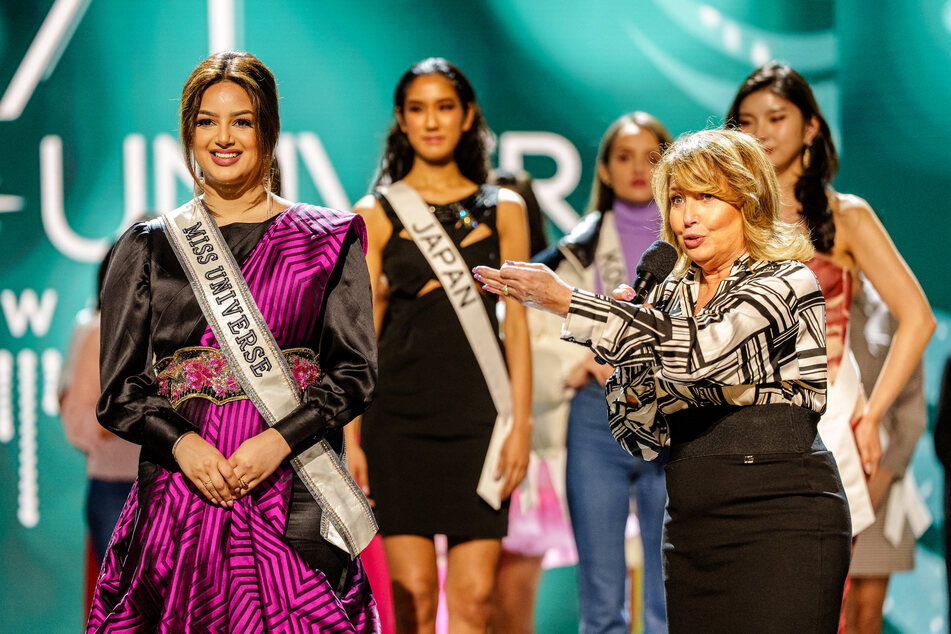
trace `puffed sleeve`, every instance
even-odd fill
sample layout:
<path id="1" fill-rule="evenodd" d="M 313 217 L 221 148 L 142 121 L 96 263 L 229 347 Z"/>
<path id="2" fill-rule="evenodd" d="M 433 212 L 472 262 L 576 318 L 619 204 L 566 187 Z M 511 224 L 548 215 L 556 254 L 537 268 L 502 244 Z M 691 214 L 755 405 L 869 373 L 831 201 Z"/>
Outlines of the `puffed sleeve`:
<path id="1" fill-rule="evenodd" d="M 176 468 L 170 450 L 178 437 L 187 432 L 196 430 L 188 421 L 174 411 L 167 400 L 157 394 L 157 386 L 152 368 L 150 337 L 151 309 L 151 256 L 149 223 L 134 224 L 118 241 L 110 261 L 101 295 L 100 377 L 102 392 L 97 404 L 97 416 L 100 424 L 120 437 L 142 446 L 166 468 Z"/>
<path id="2" fill-rule="evenodd" d="M 307 388 L 303 395 L 302 404 L 273 426 L 280 432 L 291 447 L 294 454 L 304 450 L 332 429 L 341 427 L 364 412 L 369 405 L 376 387 L 377 373 L 377 345 L 373 320 L 370 278 L 360 242 L 352 228 L 348 234 L 325 295 L 321 321 L 315 331 L 315 348 L 318 352 L 321 375 L 321 382 Z"/>

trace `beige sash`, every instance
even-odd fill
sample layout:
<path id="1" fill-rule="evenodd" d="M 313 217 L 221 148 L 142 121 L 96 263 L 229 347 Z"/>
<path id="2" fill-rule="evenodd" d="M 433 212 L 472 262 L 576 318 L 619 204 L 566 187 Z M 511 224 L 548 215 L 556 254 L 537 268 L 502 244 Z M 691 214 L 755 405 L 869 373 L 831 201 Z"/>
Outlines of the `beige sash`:
<path id="1" fill-rule="evenodd" d="M 497 415 L 476 493 L 495 509 L 501 508 L 501 490 L 504 480 L 494 478 L 502 447 L 513 426 L 511 390 L 507 368 L 498 345 L 494 343 L 497 337 L 475 286 L 468 266 L 445 231 L 429 210 L 428 206 L 413 188 L 400 181 L 381 191 L 426 259 L 444 289 L 460 322 L 486 381 Z"/>
<path id="2" fill-rule="evenodd" d="M 595 262 L 601 282 L 603 295 L 610 296 L 613 289 L 622 284 L 633 284 L 628 275 L 628 270 L 615 220 L 614 211 L 603 211 L 601 225 L 595 253 Z"/>
<path id="3" fill-rule="evenodd" d="M 249 290 L 243 275 L 213 219 L 197 198 L 175 210 L 161 215 L 166 235 L 187 275 L 204 314 L 241 387 L 269 425 L 273 425 L 300 405 L 300 396 L 292 373 Z M 331 543 L 355 557 L 365 548 L 377 531 L 377 525 L 366 498 L 351 477 L 341 459 L 326 440 L 321 440 L 291 460 L 292 466 L 321 508 L 321 535 Z"/>
<path id="4" fill-rule="evenodd" d="M 875 517 L 869 494 L 861 461 L 850 424 L 856 401 L 859 395 L 860 381 L 857 364 L 847 344 L 835 382 L 829 386 L 827 394 L 827 407 L 818 424 L 818 430 L 824 444 L 833 455 L 837 464 L 850 509 L 853 537 L 875 522 Z"/>

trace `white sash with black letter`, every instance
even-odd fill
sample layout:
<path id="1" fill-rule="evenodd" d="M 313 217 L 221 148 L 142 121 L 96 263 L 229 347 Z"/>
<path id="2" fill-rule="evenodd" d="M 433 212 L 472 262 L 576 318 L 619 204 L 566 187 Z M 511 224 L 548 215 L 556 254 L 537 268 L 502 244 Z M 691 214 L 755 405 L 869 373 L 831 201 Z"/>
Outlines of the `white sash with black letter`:
<path id="1" fill-rule="evenodd" d="M 243 390 L 270 426 L 286 416 L 300 404 L 300 396 L 292 373 L 249 290 L 243 275 L 219 230 L 202 203 L 196 199 L 162 216 L 165 232 L 190 282 L 205 317 Z M 291 460 L 292 466 L 321 508 L 321 535 L 331 543 L 355 557 L 365 548 L 377 531 L 377 525 L 366 498 L 349 474 L 347 468 L 327 441 L 321 440 Z"/>
<path id="2" fill-rule="evenodd" d="M 497 412 L 497 416 L 476 492 L 495 509 L 501 508 L 501 490 L 504 480 L 495 478 L 502 447 L 513 426 L 511 389 L 507 368 L 499 348 L 495 343 L 497 335 L 492 326 L 477 289 L 472 280 L 471 271 L 448 235 L 415 190 L 400 181 L 381 191 L 425 257 L 445 291 L 461 324 L 484 377 Z"/>
<path id="3" fill-rule="evenodd" d="M 601 224 L 595 254 L 595 262 L 601 282 L 603 294 L 610 296 L 612 291 L 621 284 L 630 284 L 628 270 L 615 220 L 614 211 L 603 211 Z"/>

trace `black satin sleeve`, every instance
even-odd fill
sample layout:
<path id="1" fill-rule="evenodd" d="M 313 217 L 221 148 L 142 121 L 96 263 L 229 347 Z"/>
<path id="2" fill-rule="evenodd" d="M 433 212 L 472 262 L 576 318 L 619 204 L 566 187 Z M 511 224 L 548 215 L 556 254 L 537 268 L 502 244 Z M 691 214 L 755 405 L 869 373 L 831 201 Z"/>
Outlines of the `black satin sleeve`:
<path id="1" fill-rule="evenodd" d="M 377 345 L 372 312 L 372 297 L 369 274 L 360 243 L 352 228 L 344 243 L 341 255 L 328 283 L 321 318 L 314 331 L 313 348 L 318 352 L 322 381 L 304 391 L 302 404 L 273 427 L 280 432 L 296 454 L 364 412 L 371 402 L 377 379 Z M 338 430 L 330 440 L 339 451 L 340 438 Z"/>
<path id="2" fill-rule="evenodd" d="M 123 439 L 141 445 L 150 457 L 169 469 L 176 468 L 170 450 L 177 438 L 186 432 L 196 430 L 187 420 L 175 412 L 167 400 L 158 395 L 152 364 L 150 329 L 152 304 L 151 271 L 153 264 L 149 223 L 136 223 L 118 241 L 108 267 L 101 296 L 101 324 L 100 375 L 102 393 L 97 404 L 97 416 L 101 425 Z"/>

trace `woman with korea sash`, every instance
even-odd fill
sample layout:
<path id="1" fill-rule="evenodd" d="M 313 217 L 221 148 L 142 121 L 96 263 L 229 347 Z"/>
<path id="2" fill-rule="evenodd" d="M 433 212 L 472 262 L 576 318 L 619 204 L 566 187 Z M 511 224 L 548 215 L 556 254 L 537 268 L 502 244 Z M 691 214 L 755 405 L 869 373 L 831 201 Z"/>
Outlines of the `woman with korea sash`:
<path id="1" fill-rule="evenodd" d="M 528 229 L 524 204 L 514 192 L 486 184 L 488 131 L 471 85 L 459 69 L 442 58 L 430 58 L 413 65 L 400 79 L 394 97 L 395 122 L 388 136 L 375 193 L 359 201 L 355 208 L 366 220 L 369 236 L 368 256 L 380 344 L 380 381 L 374 404 L 363 418 L 360 441 L 365 455 L 353 450 L 349 467 L 375 504 L 392 582 L 398 632 L 434 632 L 439 588 L 434 535 L 447 535 L 448 551 L 445 587 L 450 632 L 485 632 L 501 543 L 508 527 L 507 498 L 525 476 L 529 460 L 531 393 L 530 349 L 524 307 L 506 301 L 503 346 L 499 338 L 495 296 L 481 293 L 471 279 L 471 266 L 528 258 Z"/>
<path id="2" fill-rule="evenodd" d="M 916 368 L 937 324 L 926 296 L 870 205 L 859 197 L 832 189 L 840 162 L 829 126 L 806 79 L 787 65 L 770 61 L 750 74 L 737 91 L 726 117 L 732 122 L 761 141 L 776 171 L 782 192 L 784 221 L 797 225 L 815 246 L 815 256 L 806 262 L 818 278 L 827 303 L 827 351 L 830 383 L 827 408 L 819 427 L 828 448 L 834 453 L 847 494 L 853 521 L 853 534 L 862 542 L 862 532 L 873 525 L 889 490 L 903 469 L 891 452 L 883 461 L 880 437 L 881 420 Z M 876 381 L 862 380 L 849 344 L 850 314 L 857 273 L 862 272 L 896 318 L 897 326 Z M 876 631 L 875 615 L 880 616 L 887 592 L 888 575 L 856 577 L 848 591 L 851 617 L 868 623 L 856 631 Z M 882 523 L 872 531 L 880 534 Z"/>
<path id="3" fill-rule="evenodd" d="M 247 53 L 227 52 L 208 57 L 192 72 L 183 90 L 180 115 L 184 154 L 199 193 L 194 200 L 154 221 L 134 224 L 119 240 L 102 292 L 101 398 L 97 409 L 100 423 L 119 436 L 142 445 L 139 476 L 118 523 L 97 586 L 87 631 L 378 632 L 377 611 L 357 555 L 376 530 L 368 504 L 342 467 L 343 425 L 367 408 L 376 380 L 376 357 L 363 221 L 352 214 L 285 200 L 271 193 L 271 165 L 279 130 L 278 97 L 274 76 L 256 57 Z"/>

